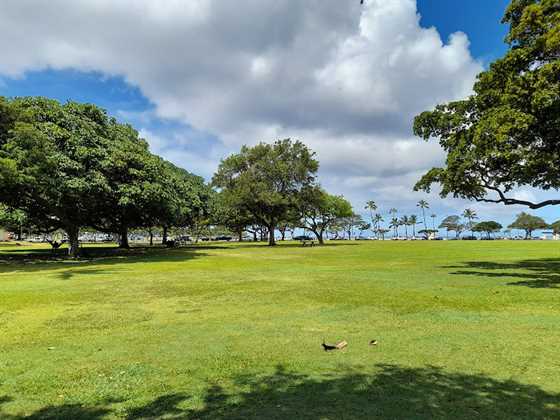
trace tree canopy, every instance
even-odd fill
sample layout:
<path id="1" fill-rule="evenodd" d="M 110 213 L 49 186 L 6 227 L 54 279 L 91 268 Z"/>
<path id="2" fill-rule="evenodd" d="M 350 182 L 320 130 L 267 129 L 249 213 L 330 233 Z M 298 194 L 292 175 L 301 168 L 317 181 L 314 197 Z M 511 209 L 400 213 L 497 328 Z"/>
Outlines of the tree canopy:
<path id="1" fill-rule="evenodd" d="M 473 232 L 477 232 L 486 233 L 488 238 L 490 238 L 491 234 L 494 233 L 498 232 L 502 229 L 502 225 L 499 223 L 495 221 L 484 221 L 477 223 L 472 229 Z"/>
<path id="2" fill-rule="evenodd" d="M 540 229 L 545 229 L 549 227 L 547 223 L 540 217 L 536 216 L 523 212 L 517 216 L 515 221 L 507 227 L 512 229 L 516 229 L 525 231 L 525 235 L 526 239 L 530 238 L 533 232 Z"/>
<path id="3" fill-rule="evenodd" d="M 314 154 L 302 142 L 286 139 L 270 144 L 260 143 L 253 147 L 243 146 L 240 153 L 232 155 L 222 161 L 213 179 L 213 185 L 221 190 L 225 201 L 238 210 L 240 214 L 248 214 L 257 222 L 267 228 L 269 235 L 269 245 L 275 245 L 275 230 L 280 222 L 289 217 L 289 213 L 298 210 L 303 199 L 308 191 L 316 186 L 316 173 L 319 166 Z"/>
<path id="4" fill-rule="evenodd" d="M 560 153 L 557 145 L 560 134 L 560 8 L 558 0 L 513 0 L 507 9 L 502 23 L 509 24 L 509 32 L 506 40 L 510 47 L 505 56 L 491 64 L 489 69 L 478 76 L 473 95 L 467 99 L 440 105 L 433 111 L 421 113 L 414 121 L 414 133 L 426 140 L 437 137 L 447 156 L 444 167 L 431 169 L 416 185 L 414 189 L 429 191 L 432 183 L 440 183 L 442 197 L 451 195 L 472 200 L 510 205 L 519 204 L 535 209 L 550 205 L 560 204 L 560 197 L 536 202 L 511 197 L 512 190 L 524 186 L 556 191 L 560 188 Z"/>
<path id="5" fill-rule="evenodd" d="M 69 252 L 73 257 L 77 255 L 80 228 L 91 227 L 103 231 L 121 233 L 121 241 L 125 246 L 128 228 L 148 225 L 161 216 L 174 217 L 176 222 L 200 203 L 199 188 L 191 175 L 178 169 L 149 152 L 147 144 L 131 126 L 119 123 L 95 105 L 72 102 L 62 104 L 54 100 L 38 97 L 12 99 L 0 98 L 0 187 L 3 193 L 0 201 L 11 211 L 20 211 L 40 231 L 47 232 L 62 228 L 68 236 Z"/>
<path id="6" fill-rule="evenodd" d="M 353 216 L 353 212 L 351 204 L 343 197 L 329 194 L 321 189 L 314 189 L 306 198 L 302 204 L 301 217 L 301 227 L 309 230 L 314 233 L 320 245 L 324 243 L 324 235 L 326 231 L 342 220 L 347 220 Z"/>
<path id="7" fill-rule="evenodd" d="M 558 221 L 553 222 L 550 226 L 553 230 L 554 234 L 560 234 L 560 220 L 556 220 Z"/>
<path id="8" fill-rule="evenodd" d="M 444 229 L 448 232 L 451 231 L 455 231 L 457 238 L 466 227 L 461 221 L 460 216 L 456 215 L 452 215 L 446 217 L 439 226 L 440 229 Z"/>

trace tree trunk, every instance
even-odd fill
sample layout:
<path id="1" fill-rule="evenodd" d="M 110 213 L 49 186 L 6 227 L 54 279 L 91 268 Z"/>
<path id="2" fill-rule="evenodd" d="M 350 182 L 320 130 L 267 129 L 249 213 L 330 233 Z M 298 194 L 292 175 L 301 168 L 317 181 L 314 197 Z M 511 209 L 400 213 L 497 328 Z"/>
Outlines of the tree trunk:
<path id="1" fill-rule="evenodd" d="M 270 226 L 268 229 L 268 245 L 270 246 L 274 246 L 276 245 L 275 236 L 275 226 Z"/>
<path id="2" fill-rule="evenodd" d="M 241 242 L 243 241 L 243 231 L 241 228 L 238 233 L 238 241 Z"/>
<path id="3" fill-rule="evenodd" d="M 125 226 L 121 228 L 119 240 L 119 248 L 125 249 L 129 249 L 130 248 L 128 240 L 128 228 L 129 227 Z"/>
<path id="4" fill-rule="evenodd" d="M 153 233 L 152 229 L 149 230 L 149 235 L 150 240 L 149 242 L 151 248 L 153 245 Z"/>
<path id="5" fill-rule="evenodd" d="M 72 258 L 79 258 L 79 228 L 74 226 L 66 229 L 66 232 L 68 236 L 69 244 L 68 251 L 68 255 Z"/>
<path id="6" fill-rule="evenodd" d="M 312 231 L 315 235 L 317 238 L 318 242 L 320 245 L 324 245 L 324 231 L 322 230 L 320 231 Z"/>
<path id="7" fill-rule="evenodd" d="M 168 241 L 168 229 L 165 225 L 163 228 L 162 241 L 162 245 L 166 245 Z"/>

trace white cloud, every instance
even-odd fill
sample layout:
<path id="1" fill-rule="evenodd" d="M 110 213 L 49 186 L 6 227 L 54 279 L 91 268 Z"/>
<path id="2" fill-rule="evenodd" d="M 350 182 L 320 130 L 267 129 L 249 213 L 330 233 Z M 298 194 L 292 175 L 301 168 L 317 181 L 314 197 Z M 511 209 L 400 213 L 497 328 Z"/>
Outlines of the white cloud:
<path id="1" fill-rule="evenodd" d="M 210 175 L 223 154 L 236 150 L 241 144 L 290 137 L 300 138 L 317 151 L 322 163 L 321 173 L 324 184 L 359 201 L 373 196 L 379 200 L 398 200 L 411 195 L 410 190 L 420 172 L 441 161 L 439 148 L 412 138 L 411 121 L 414 115 L 441 102 L 467 96 L 482 65 L 470 56 L 467 36 L 457 32 L 444 43 L 435 28 L 420 28 L 415 0 L 369 0 L 362 8 L 357 1 L 321 0 L 240 0 L 236 1 L 200 0 L 155 2 L 151 0 L 108 0 L 52 1 L 4 0 L 0 17 L 0 75 L 18 77 L 31 70 L 72 68 L 85 71 L 96 70 L 108 75 L 121 75 L 130 83 L 139 87 L 155 106 L 155 115 L 178 120 L 198 130 L 216 135 L 223 145 L 211 145 L 203 152 L 188 139 L 189 134 L 174 133 L 162 139 L 161 134 L 144 132 L 155 151 L 190 170 Z"/>

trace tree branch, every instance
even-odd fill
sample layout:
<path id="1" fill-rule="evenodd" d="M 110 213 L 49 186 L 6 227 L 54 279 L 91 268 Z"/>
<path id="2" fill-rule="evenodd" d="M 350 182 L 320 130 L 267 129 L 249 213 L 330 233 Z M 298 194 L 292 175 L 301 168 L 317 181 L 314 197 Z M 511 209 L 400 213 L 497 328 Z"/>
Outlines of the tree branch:
<path id="1" fill-rule="evenodd" d="M 502 203 L 506 205 L 523 205 L 528 207 L 532 209 L 539 209 L 546 206 L 553 205 L 560 205 L 560 199 L 556 199 L 548 200 L 536 203 L 525 200 L 522 200 L 511 198 L 506 197 L 504 193 L 498 188 L 491 185 L 487 183 L 483 183 L 482 186 L 487 189 L 493 191 L 497 193 L 500 199 L 492 199 L 486 198 L 474 197 L 475 200 L 479 202 L 494 203 Z"/>

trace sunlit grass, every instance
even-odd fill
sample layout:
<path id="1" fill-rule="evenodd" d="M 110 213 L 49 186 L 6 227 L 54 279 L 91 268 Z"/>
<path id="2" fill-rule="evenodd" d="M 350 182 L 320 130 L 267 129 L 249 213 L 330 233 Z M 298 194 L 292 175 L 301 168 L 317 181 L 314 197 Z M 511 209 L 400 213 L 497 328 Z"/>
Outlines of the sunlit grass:
<path id="1" fill-rule="evenodd" d="M 312 418 L 446 418 L 539 418 L 560 416 L 560 385 L 558 360 L 560 313 L 560 244 L 552 242 L 343 242 L 323 247 L 303 248 L 294 243 L 273 248 L 252 244 L 215 245 L 181 249 L 132 250 L 129 254 L 113 254 L 98 250 L 79 263 L 12 257 L 32 250 L 41 255 L 51 252 L 45 247 L 0 247 L 0 324 L 0 419 L 28 415 L 38 418 Z M 319 347 L 324 337 L 330 343 L 343 338 L 350 343 L 346 350 L 327 354 Z M 380 341 L 377 347 L 367 345 L 372 338 Z"/>

